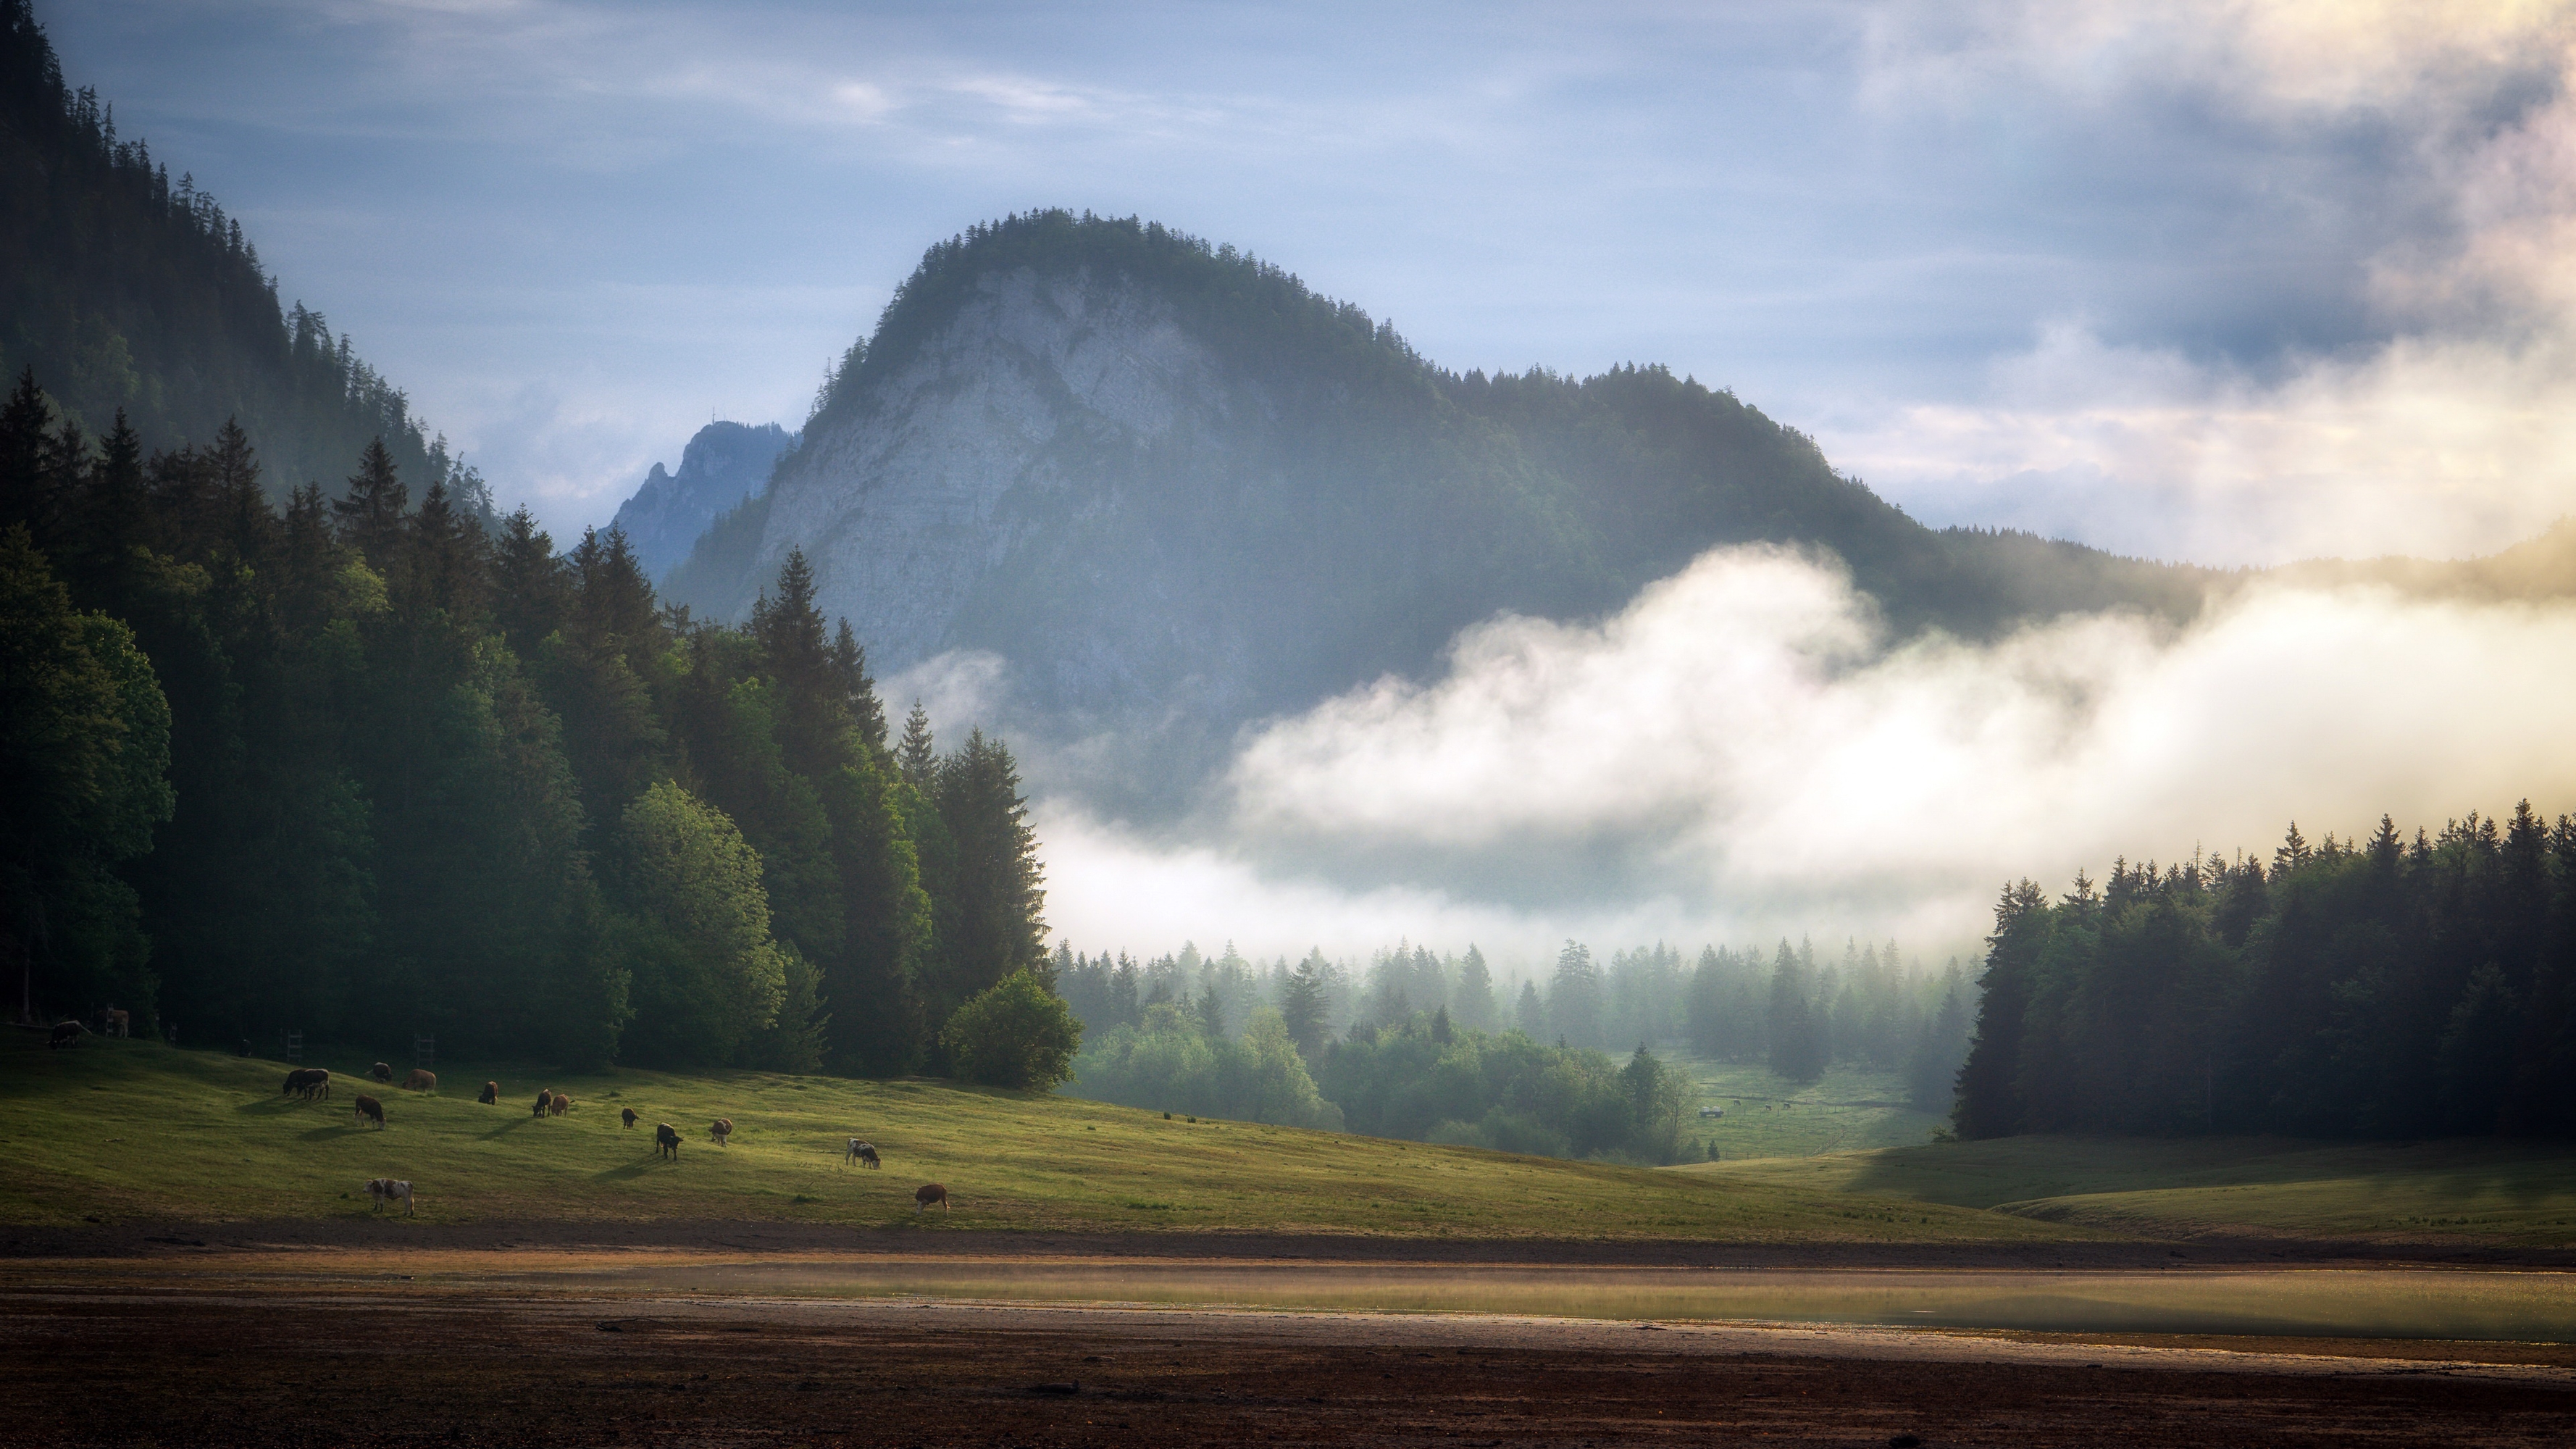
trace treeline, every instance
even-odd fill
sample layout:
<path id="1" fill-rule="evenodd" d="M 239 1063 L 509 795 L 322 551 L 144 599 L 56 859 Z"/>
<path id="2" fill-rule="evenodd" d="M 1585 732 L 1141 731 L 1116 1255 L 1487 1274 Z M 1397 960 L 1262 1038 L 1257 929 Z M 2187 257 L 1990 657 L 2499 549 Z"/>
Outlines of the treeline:
<path id="1" fill-rule="evenodd" d="M 1996 910 L 1973 1049 L 1959 1077 L 1954 1119 L 1962 1137 L 2049 1131 L 2136 1133 L 2262 1132 L 2372 1137 L 2576 1132 L 2576 817 L 2549 822 L 2523 802 L 2503 822 L 2476 814 L 2406 838 L 2386 816 L 2368 840 L 2307 842 L 2294 824 L 2271 860 L 2197 861 L 2162 868 L 2118 862 L 2099 886 L 2082 876 L 2055 902 L 2026 879 L 2005 889 Z"/>
<path id="2" fill-rule="evenodd" d="M 884 1074 L 951 1064 L 939 1030 L 971 999 L 1023 969 L 1045 978 L 1040 870 L 1009 751 L 978 732 L 943 756 L 919 713 L 893 742 L 857 641 L 819 616 L 804 559 L 792 556 L 743 627 L 711 625 L 661 607 L 621 534 L 590 532 L 563 553 L 522 509 L 489 533 L 438 479 L 415 500 L 389 450 L 371 443 L 338 499 L 309 484 L 273 508 L 242 430 L 149 457 L 121 416 L 95 449 L 25 375 L 0 410 L 0 702 L 7 831 L 0 847 L 0 969 L 18 976 L 22 1012 L 119 1008 L 183 1043 L 273 1042 L 285 1030 L 352 1042 L 435 1034 L 446 1049 L 603 1062 L 729 1063 Z"/>
<path id="3" fill-rule="evenodd" d="M 121 409 L 146 446 L 210 445 L 229 420 L 263 453 L 272 496 L 282 502 L 289 485 L 336 473 L 372 439 L 380 440 L 415 489 L 444 480 L 453 505 L 490 519 L 488 492 L 410 413 L 408 398 L 365 364 L 317 311 L 283 305 L 244 229 L 184 172 L 175 180 L 144 139 L 120 137 L 110 108 L 91 89 L 71 90 L 28 0 L 0 0 L 0 319 L 0 377 L 35 367 L 68 420 L 95 434 Z"/>
<path id="4" fill-rule="evenodd" d="M 1080 954 L 1060 944 L 1053 968 L 1066 1000 L 1088 1029 L 1075 1086 L 1084 1095 L 1141 1107 L 1569 1156 L 1668 1162 L 1681 1152 L 1687 1080 L 1653 1055 L 1653 1043 L 1678 1043 L 1724 1061 L 1765 1063 L 1784 1076 L 1811 1083 L 1836 1061 L 1902 1071 L 1918 1107 L 1943 1111 L 1970 1034 L 1970 992 L 1955 962 L 1937 976 L 1913 969 L 1896 946 L 1847 944 L 1841 962 L 1818 965 L 1811 945 L 1773 951 L 1705 947 L 1694 964 L 1666 944 L 1614 951 L 1605 969 L 1587 946 L 1568 941 L 1546 980 L 1499 981 L 1478 947 L 1443 956 L 1409 943 L 1374 952 L 1366 964 L 1333 962 L 1317 949 L 1298 962 L 1252 963 L 1230 946 L 1211 959 L 1192 946 L 1158 958 Z"/>
<path id="5" fill-rule="evenodd" d="M 1928 1113 L 1948 1110 L 1954 1076 L 1970 1045 L 1974 994 L 1955 958 L 1938 974 L 1914 969 L 1892 940 L 1881 947 L 1847 942 L 1839 962 L 1819 963 L 1809 942 L 1793 948 L 1783 939 L 1766 961 L 1757 951 L 1705 950 L 1688 987 L 1688 1037 L 1702 1054 L 1733 1062 L 1765 1062 L 1775 1074 L 1799 1082 L 1816 1082 L 1830 1066 L 1846 1063 L 1902 1072 L 1911 1104 Z"/>

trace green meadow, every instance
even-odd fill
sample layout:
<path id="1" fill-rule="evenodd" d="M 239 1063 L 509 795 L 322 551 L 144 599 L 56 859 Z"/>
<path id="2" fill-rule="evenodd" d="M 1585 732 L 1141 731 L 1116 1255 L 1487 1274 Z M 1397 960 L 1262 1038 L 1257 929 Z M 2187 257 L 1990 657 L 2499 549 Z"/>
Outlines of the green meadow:
<path id="1" fill-rule="evenodd" d="M 917 1081 L 871 1082 L 750 1072 L 563 1074 L 500 1064 L 441 1062 L 441 1093 L 424 1097 L 358 1080 L 371 1055 L 315 1049 L 305 1059 L 335 1072 L 333 1099 L 309 1104 L 280 1095 L 287 1064 L 95 1038 L 52 1052 L 35 1032 L 0 1032 L 0 1086 L 10 1139 L 0 1164 L 0 1219 L 29 1224 L 140 1216 L 209 1221 L 365 1215 L 364 1180 L 377 1175 L 413 1180 L 421 1216 L 446 1220 L 760 1220 L 951 1229 L 1344 1233 L 1413 1236 L 1916 1242 L 2051 1241 L 2102 1236 L 2094 1230 L 1934 1203 L 1230 1122 L 1191 1122 L 1103 1104 Z M 570 1091 L 579 1105 L 565 1118 L 533 1118 L 529 1107 L 540 1086 Z M 933 1180 L 951 1189 L 954 1212 L 914 1215 L 912 1189 Z M 848 1137 L 868 1138 L 885 1156 L 881 1173 L 843 1165 Z M 384 1130 L 355 1122 L 351 1102 L 362 1089 L 386 1103 Z M 687 1139 L 674 1163 L 653 1148 L 654 1123 L 671 1122 Z M 712 1145 L 706 1127 L 720 1115 L 737 1124 L 730 1147 Z M 503 1086 L 498 1107 L 473 1100 L 487 1076 Z M 642 1121 L 629 1131 L 617 1113 L 631 1105 Z"/>
<path id="2" fill-rule="evenodd" d="M 1684 1175 L 1825 1194 L 1845 1193 L 1979 1210 L 2121 1236 L 2184 1239 L 2207 1236 L 2440 1244 L 2467 1241 L 2526 1247 L 2576 1247 L 2576 1156 L 2561 1144 L 2465 1139 L 2409 1143 L 2329 1143 L 2261 1138 L 2139 1139 L 2031 1136 L 1984 1142 L 1934 1144 L 1803 1157 L 1717 1162 L 1670 1170 Z"/>
<path id="3" fill-rule="evenodd" d="M 1752 1158 L 1796 1157 L 1872 1148 L 1923 1144 L 1948 1123 L 1944 1117 L 1915 1110 L 1907 1101 L 1901 1073 L 1848 1065 L 1833 1066 L 1814 1084 L 1801 1084 L 1775 1075 L 1760 1064 L 1733 1064 L 1676 1052 L 1668 1059 L 1695 1083 L 1699 1106 L 1723 1109 L 1724 1117 L 1693 1119 L 1684 1136 L 1703 1155 L 1712 1149 L 1720 1162 Z"/>

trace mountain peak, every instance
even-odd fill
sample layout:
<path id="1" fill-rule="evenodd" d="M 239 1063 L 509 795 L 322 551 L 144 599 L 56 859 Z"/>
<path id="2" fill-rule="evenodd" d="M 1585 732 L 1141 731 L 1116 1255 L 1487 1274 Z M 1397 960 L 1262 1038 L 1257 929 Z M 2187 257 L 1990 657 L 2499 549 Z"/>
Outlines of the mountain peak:
<path id="1" fill-rule="evenodd" d="M 775 423 L 751 425 L 719 420 L 702 427 L 686 444 L 676 474 L 655 461 L 638 491 L 619 507 L 611 526 L 623 529 L 647 575 L 659 577 L 686 558 L 691 547 L 716 519 L 767 485 L 776 458 L 794 446 L 798 438 Z"/>

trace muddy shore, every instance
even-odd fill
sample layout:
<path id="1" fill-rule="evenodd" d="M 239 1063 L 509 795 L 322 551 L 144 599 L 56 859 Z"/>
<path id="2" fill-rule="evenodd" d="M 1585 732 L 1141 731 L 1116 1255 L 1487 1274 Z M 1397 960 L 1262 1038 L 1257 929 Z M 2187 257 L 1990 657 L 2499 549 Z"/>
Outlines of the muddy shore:
<path id="1" fill-rule="evenodd" d="M 1514 1318 L 1046 1308 L 992 1304 L 471 1296 L 403 1291 L 243 1293 L 100 1288 L 0 1293 L 0 1445 L 876 1445 L 1544 1444 L 2018 1445 L 2535 1444 L 2576 1430 L 2576 1366 L 2419 1356 L 2383 1358 L 1956 1336 L 1896 1330 L 1672 1326 Z"/>

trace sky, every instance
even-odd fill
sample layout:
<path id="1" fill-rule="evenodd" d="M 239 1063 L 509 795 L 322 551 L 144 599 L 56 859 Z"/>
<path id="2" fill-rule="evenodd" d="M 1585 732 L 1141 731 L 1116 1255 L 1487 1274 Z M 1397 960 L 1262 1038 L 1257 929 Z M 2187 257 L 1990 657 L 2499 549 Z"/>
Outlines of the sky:
<path id="1" fill-rule="evenodd" d="M 1094 5 L 89 0 L 40 6 L 69 74 L 245 221 L 286 297 L 321 309 L 496 486 L 561 532 L 598 522 L 710 417 L 799 425 L 822 377 L 929 245 L 978 221 L 1041 206 L 1141 216 L 1250 251 L 1383 318 L 1442 366 L 1588 373 L 1634 360 L 1733 388 L 1924 521 L 2022 527 L 2138 555 L 2236 566 L 2323 555 L 2472 556 L 2531 538 L 2576 507 L 2576 0 L 1830 1 L 1769 4 Z M 2000 882 L 2267 846 L 2296 818 L 2312 837 L 2576 799 L 2562 723 L 2576 707 L 2576 613 L 2559 606 L 2425 602 L 2367 589 L 2245 588 L 2186 628 L 2115 616 L 2052 620 L 1988 642 L 1889 639 L 1831 560 L 1760 549 L 1717 551 L 1602 621 L 1494 620 L 1462 636 L 1433 678 L 1384 681 L 1251 731 L 1196 819 L 1145 828 L 1048 790 L 1046 743 L 1024 743 L 1058 929 L 1084 947 L 1363 951 L 1404 936 L 1538 970 L 1565 936 L 1613 945 L 1851 934 L 1970 954 Z M 928 697 L 943 730 L 1008 714 L 1007 671 L 952 656 L 887 691 Z"/>
<path id="2" fill-rule="evenodd" d="M 1927 521 L 2023 526 L 2137 554 L 2233 565 L 2320 554 L 2485 553 L 2542 530 L 2575 502 L 2576 106 L 2565 84 L 2576 20 L 2566 4 L 2306 0 L 1520 5 L 605 4 L 597 0 L 88 1 L 39 6 L 74 84 L 97 85 L 119 117 L 243 218 L 287 297 L 321 309 L 496 486 L 561 530 L 597 522 L 710 417 L 798 425 L 821 378 L 929 244 L 980 220 L 1045 205 L 1145 216 L 1258 254 L 1385 318 L 1443 366 L 1587 373 L 1626 361 L 1667 363 L 1817 436 L 1835 461 Z"/>

